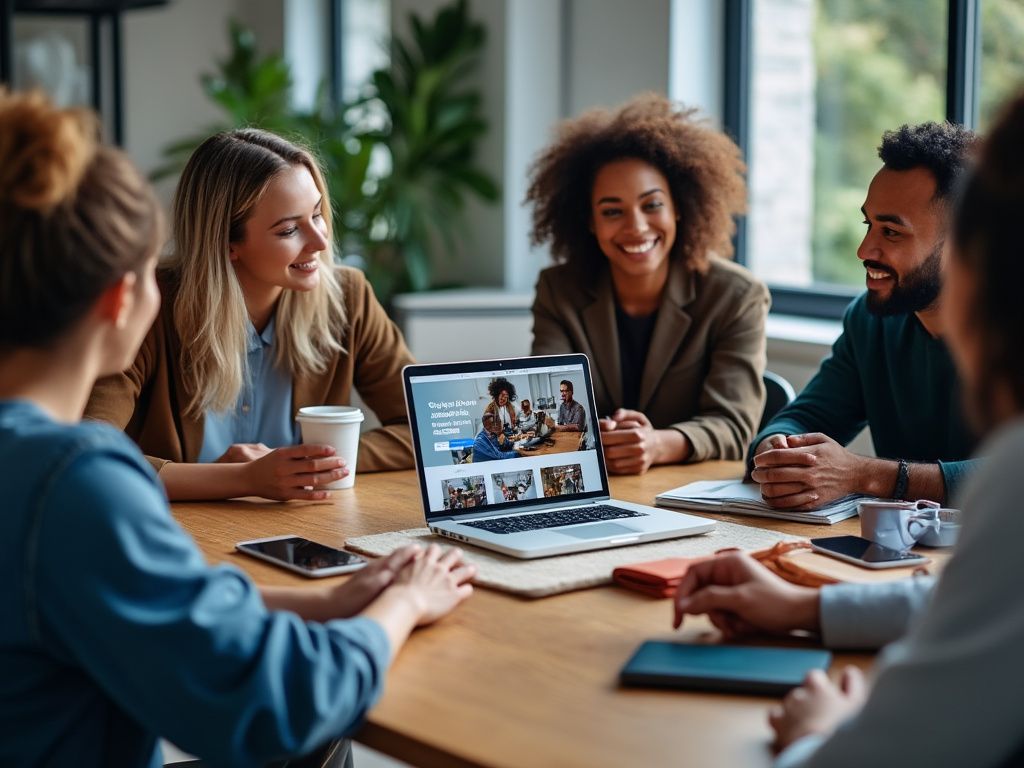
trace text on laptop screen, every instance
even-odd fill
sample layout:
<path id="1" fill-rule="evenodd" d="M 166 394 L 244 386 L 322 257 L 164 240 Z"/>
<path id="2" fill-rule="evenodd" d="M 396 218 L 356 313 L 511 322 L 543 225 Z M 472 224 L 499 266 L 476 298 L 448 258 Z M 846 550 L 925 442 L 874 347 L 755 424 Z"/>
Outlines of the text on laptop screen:
<path id="1" fill-rule="evenodd" d="M 437 514 L 465 514 L 497 505 L 604 491 L 595 445 L 596 416 L 590 403 L 582 364 L 573 364 L 494 371 L 409 377 L 419 441 L 420 466 L 424 476 L 430 512 Z"/>

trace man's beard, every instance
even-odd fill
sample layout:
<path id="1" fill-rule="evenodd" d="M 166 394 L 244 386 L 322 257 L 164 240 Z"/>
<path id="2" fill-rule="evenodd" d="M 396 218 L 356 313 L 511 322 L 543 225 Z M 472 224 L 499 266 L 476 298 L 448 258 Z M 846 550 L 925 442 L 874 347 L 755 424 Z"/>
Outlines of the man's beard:
<path id="1" fill-rule="evenodd" d="M 878 316 L 889 316 L 923 311 L 933 306 L 938 300 L 942 288 L 941 257 L 943 245 L 941 241 L 923 263 L 902 277 L 895 276 L 895 284 L 888 297 L 884 299 L 869 289 L 867 297 L 867 307 L 870 312 Z M 892 271 L 874 263 L 865 262 L 865 265 L 892 273 Z"/>

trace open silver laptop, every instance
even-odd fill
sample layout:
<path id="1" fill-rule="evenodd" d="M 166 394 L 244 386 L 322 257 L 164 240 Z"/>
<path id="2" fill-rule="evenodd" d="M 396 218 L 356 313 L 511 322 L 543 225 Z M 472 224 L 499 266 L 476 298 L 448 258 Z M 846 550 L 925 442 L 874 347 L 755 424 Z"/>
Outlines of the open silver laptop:
<path id="1" fill-rule="evenodd" d="M 708 533 L 715 527 L 714 521 L 654 507 L 611 499 L 595 409 L 589 362 L 583 354 L 410 366 L 403 369 L 404 388 L 413 438 L 415 458 L 427 525 L 436 534 L 525 559 Z"/>

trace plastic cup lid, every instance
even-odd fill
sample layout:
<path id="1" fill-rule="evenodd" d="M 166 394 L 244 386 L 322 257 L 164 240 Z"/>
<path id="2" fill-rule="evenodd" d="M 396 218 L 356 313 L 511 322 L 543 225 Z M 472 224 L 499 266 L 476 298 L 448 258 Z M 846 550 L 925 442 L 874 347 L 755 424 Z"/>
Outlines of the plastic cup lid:
<path id="1" fill-rule="evenodd" d="M 361 423 L 365 418 L 361 409 L 351 406 L 326 406 L 310 406 L 299 409 L 297 420 L 301 421 L 339 423 Z"/>

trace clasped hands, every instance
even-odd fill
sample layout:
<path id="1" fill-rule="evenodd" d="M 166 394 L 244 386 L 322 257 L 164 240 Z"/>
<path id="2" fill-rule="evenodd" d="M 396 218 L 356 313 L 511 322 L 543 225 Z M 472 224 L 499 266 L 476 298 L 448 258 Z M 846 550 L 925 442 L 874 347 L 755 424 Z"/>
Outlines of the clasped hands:
<path id="1" fill-rule="evenodd" d="M 611 416 L 598 420 L 608 471 L 615 474 L 643 474 L 654 464 L 684 460 L 689 451 L 689 444 L 681 432 L 673 429 L 663 430 L 655 429 L 646 415 L 640 411 L 618 408 Z"/>
<path id="2" fill-rule="evenodd" d="M 864 458 L 849 451 L 823 433 L 808 433 L 797 435 L 771 435 L 760 443 L 753 458 L 754 467 L 750 477 L 760 485 L 762 497 L 771 507 L 796 511 L 803 511 L 820 507 L 858 490 L 859 480 L 864 464 Z"/>

